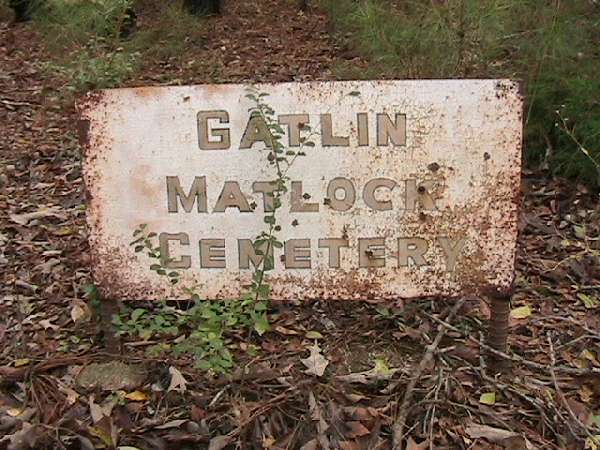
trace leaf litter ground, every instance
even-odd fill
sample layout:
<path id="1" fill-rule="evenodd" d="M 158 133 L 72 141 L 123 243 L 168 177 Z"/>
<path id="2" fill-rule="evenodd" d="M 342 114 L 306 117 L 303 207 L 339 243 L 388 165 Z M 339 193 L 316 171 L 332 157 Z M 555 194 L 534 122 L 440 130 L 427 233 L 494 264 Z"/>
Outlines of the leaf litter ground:
<path id="1" fill-rule="evenodd" d="M 210 377 L 194 368 L 188 357 L 149 358 L 145 352 L 149 343 L 143 340 L 124 342 L 122 355 L 105 353 L 101 327 L 87 305 L 84 289 L 90 283 L 83 186 L 72 99 L 64 90 L 64 81 L 41 69 L 48 57 L 33 26 L 0 22 L 0 431 L 0 449 L 59 448 L 219 449 L 224 448 L 391 449 L 395 421 L 404 418 L 401 438 L 406 449 L 441 448 L 600 448 L 592 438 L 600 433 L 600 214 L 597 199 L 574 184 L 550 180 L 537 173 L 525 173 L 516 287 L 510 323 L 511 375 L 496 377 L 485 367 L 481 342 L 490 309 L 485 301 L 466 300 L 454 317 L 446 319 L 454 303 L 442 300 L 383 305 L 360 303 L 287 302 L 273 305 L 273 330 L 261 338 L 240 335 L 235 338 L 236 367 L 230 375 Z M 289 1 L 264 0 L 232 4 L 223 17 L 209 19 L 205 40 L 188 59 L 205 65 L 183 65 L 170 59 L 146 61 L 144 71 L 127 85 L 331 79 L 338 63 L 365 64 L 330 36 L 327 18 L 318 11 L 299 13 Z M 408 407 L 400 408 L 410 387 Z"/>

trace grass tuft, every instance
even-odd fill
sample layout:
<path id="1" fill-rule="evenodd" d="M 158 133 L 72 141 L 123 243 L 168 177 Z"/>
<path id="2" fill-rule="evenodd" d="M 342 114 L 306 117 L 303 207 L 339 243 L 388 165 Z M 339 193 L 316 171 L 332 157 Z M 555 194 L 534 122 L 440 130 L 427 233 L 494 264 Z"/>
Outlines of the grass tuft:
<path id="1" fill-rule="evenodd" d="M 36 12 L 34 19 L 45 40 L 46 46 L 52 56 L 52 61 L 46 65 L 49 70 L 63 75 L 67 89 L 78 93 L 88 90 L 121 86 L 128 80 L 145 70 L 149 65 L 167 63 L 177 67 L 184 64 L 188 67 L 195 62 L 185 61 L 186 50 L 202 44 L 205 33 L 204 21 L 185 13 L 180 2 L 156 2 L 125 0 L 46 0 Z M 131 33 L 123 33 L 132 10 L 136 12 L 138 22 Z"/>
<path id="2" fill-rule="evenodd" d="M 554 173 L 580 180 L 596 191 L 600 190 L 598 167 L 600 160 L 600 26 L 600 5 L 589 0 L 415 0 L 321 0 L 337 30 L 349 39 L 351 45 L 368 58 L 371 64 L 367 71 L 346 66 L 340 69 L 341 76 L 347 78 L 488 78 L 503 77 L 525 80 L 527 107 L 525 136 L 526 160 L 532 166 L 549 166 Z M 557 126 L 557 110 L 568 119 L 569 133 L 565 133 L 564 126 Z"/>

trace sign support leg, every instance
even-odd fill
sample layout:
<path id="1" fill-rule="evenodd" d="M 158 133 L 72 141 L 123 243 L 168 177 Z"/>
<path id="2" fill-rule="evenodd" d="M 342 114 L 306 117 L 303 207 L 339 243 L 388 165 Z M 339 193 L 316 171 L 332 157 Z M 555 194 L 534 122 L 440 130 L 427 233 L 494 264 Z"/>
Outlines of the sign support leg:
<path id="1" fill-rule="evenodd" d="M 488 326 L 487 343 L 489 347 L 505 354 L 507 353 L 507 344 L 509 324 L 510 304 L 512 292 L 494 292 L 489 295 L 491 303 L 490 308 L 491 314 Z M 488 366 L 495 372 L 507 372 L 510 368 L 510 359 L 498 355 L 488 351 Z"/>
<path id="2" fill-rule="evenodd" d="M 113 316 L 118 313 L 118 304 L 116 300 L 101 298 L 100 301 L 100 321 L 105 348 L 108 353 L 117 354 L 121 353 L 121 345 L 120 338 L 116 331 L 115 327 L 112 321 Z"/>

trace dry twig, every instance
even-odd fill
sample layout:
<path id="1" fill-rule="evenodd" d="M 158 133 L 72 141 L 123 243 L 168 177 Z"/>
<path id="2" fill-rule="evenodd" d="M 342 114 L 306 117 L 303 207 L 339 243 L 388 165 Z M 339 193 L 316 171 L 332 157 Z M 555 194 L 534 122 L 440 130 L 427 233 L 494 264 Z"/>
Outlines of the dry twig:
<path id="1" fill-rule="evenodd" d="M 546 371 L 548 365 L 541 364 L 527 360 L 517 355 L 512 356 L 497 350 L 482 342 L 478 339 L 469 335 L 466 338 L 477 344 L 482 348 L 492 353 L 497 356 L 542 371 Z M 560 372 L 576 376 L 596 375 L 600 375 L 600 368 L 593 367 L 588 369 L 582 369 L 563 366 L 555 366 L 554 369 Z M 460 333 L 464 335 L 464 332 L 445 321 L 429 314 L 424 313 L 433 320 L 445 326 L 450 330 Z"/>
<path id="2" fill-rule="evenodd" d="M 446 332 L 448 328 L 446 322 L 442 322 L 442 326 L 438 332 L 433 342 L 427 346 L 427 350 L 409 383 L 407 387 L 401 404 L 399 410 L 399 415 L 393 425 L 393 450 L 402 450 L 402 443 L 404 436 L 404 430 L 405 424 L 408 414 L 408 410 L 414 394 L 414 390 L 425 369 L 429 364 L 432 359 L 435 352 Z M 451 320 L 462 306 L 466 299 L 462 299 L 453 306 L 446 319 Z"/>
<path id="3" fill-rule="evenodd" d="M 550 352 L 551 365 L 550 366 L 550 372 L 556 393 L 558 398 L 569 414 L 571 418 L 587 435 L 595 444 L 600 445 L 600 441 L 590 432 L 587 426 L 583 423 L 581 421 L 574 412 L 567 401 L 561 388 L 560 387 L 556 377 L 555 367 L 556 361 L 554 346 L 550 332 L 548 330 L 547 336 Z M 573 431 L 569 425 L 569 428 L 576 439 L 579 438 Z"/>

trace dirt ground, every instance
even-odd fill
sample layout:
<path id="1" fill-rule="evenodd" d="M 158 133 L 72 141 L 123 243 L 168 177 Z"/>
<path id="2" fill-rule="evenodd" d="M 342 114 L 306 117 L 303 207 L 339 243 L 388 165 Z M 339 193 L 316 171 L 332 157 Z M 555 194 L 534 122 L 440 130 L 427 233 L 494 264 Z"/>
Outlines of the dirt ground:
<path id="1" fill-rule="evenodd" d="M 33 25 L 0 21 L 0 449 L 82 448 L 197 449 L 391 449 L 394 422 L 406 416 L 402 435 L 406 448 L 490 449 L 495 448 L 596 449 L 592 435 L 600 435 L 600 210 L 596 199 L 578 184 L 548 179 L 543 173 L 524 171 L 522 208 L 516 278 L 509 337 L 512 372 L 496 377 L 486 367 L 481 344 L 490 310 L 486 299 L 467 299 L 454 317 L 447 316 L 455 301 L 426 299 L 393 306 L 363 303 L 287 302 L 273 306 L 273 330 L 263 336 L 233 336 L 237 364 L 232 374 L 212 377 L 194 368 L 188 357 L 151 358 L 144 352 L 149 343 L 139 339 L 124 342 L 122 355 L 105 352 L 101 326 L 86 304 L 85 287 L 91 283 L 85 222 L 85 203 L 73 100 L 60 79 L 42 68 L 48 57 Z M 316 9 L 302 14 L 286 0 L 233 1 L 223 16 L 209 19 L 206 40 L 188 57 L 206 67 L 202 72 L 162 61 L 146 61 L 144 71 L 126 85 L 184 84 L 214 82 L 332 80 L 339 64 L 367 65 L 332 34 L 327 17 Z M 114 370 L 140 369 L 144 374 L 133 381 L 104 388 L 81 383 L 81 373 L 92 364 L 122 361 Z M 316 341 L 328 363 L 323 376 L 309 375 L 303 362 Z M 427 348 L 442 329 L 443 338 L 418 373 Z M 408 408 L 400 407 L 415 375 Z M 177 372 L 186 380 L 173 388 L 172 381 Z M 246 351 L 251 343 L 257 352 Z"/>

